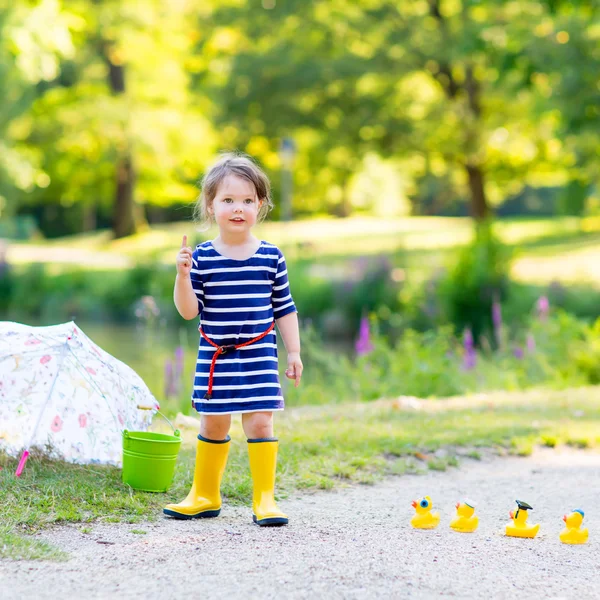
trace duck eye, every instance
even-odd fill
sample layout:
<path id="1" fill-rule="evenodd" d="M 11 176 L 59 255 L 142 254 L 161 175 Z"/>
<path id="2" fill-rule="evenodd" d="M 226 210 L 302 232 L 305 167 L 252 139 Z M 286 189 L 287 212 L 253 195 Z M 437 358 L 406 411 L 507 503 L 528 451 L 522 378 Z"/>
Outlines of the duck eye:
<path id="1" fill-rule="evenodd" d="M 428 501 L 425 499 L 423 499 L 422 501 L 421 499 L 420 506 L 423 508 L 427 508 L 429 505 Z"/>

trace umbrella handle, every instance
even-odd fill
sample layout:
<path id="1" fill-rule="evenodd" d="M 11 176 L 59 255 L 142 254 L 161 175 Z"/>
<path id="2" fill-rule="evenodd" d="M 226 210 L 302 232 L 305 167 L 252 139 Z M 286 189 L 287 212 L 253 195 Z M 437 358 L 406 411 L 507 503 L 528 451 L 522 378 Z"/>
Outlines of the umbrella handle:
<path id="1" fill-rule="evenodd" d="M 19 462 L 15 475 L 16 477 L 20 477 L 27 461 L 29 455 L 29 451 L 28 450 L 24 450 L 24 451 Z"/>

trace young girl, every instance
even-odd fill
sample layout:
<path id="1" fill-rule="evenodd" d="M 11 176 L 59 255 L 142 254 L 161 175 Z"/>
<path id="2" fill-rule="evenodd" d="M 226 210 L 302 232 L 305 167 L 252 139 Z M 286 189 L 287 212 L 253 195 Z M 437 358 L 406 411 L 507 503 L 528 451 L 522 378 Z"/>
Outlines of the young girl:
<path id="1" fill-rule="evenodd" d="M 278 376 L 275 322 L 288 352 L 286 376 L 299 385 L 303 370 L 296 308 L 290 292 L 284 255 L 276 246 L 257 239 L 251 229 L 272 207 L 269 179 L 254 162 L 245 156 L 226 154 L 205 175 L 196 211 L 205 220 L 215 220 L 220 234 L 213 240 L 198 245 L 194 251 L 188 246 L 185 235 L 177 259 L 177 273 L 174 292 L 175 305 L 184 319 L 200 318 L 200 340 L 192 400 L 194 407 L 202 415 L 197 447 L 194 480 L 188 496 L 181 503 L 167 505 L 163 513 L 179 519 L 217 517 L 221 508 L 220 486 L 230 446 L 229 430 L 232 414 L 241 414 L 243 428 L 248 440 L 249 461 L 253 482 L 253 521 L 262 526 L 288 524 L 288 519 L 275 504 L 274 489 L 278 441 L 273 435 L 273 412 L 283 410 L 284 402 Z"/>

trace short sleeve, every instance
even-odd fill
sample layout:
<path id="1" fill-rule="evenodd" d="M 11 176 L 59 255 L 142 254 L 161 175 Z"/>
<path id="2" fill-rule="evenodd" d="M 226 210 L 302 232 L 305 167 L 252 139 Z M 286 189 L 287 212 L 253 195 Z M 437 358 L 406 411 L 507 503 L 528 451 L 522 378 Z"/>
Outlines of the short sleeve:
<path id="1" fill-rule="evenodd" d="M 272 290 L 272 298 L 271 298 L 275 320 L 293 312 L 298 312 L 292 297 L 288 279 L 288 275 L 285 258 L 278 248 L 278 263 Z"/>
<path id="2" fill-rule="evenodd" d="M 190 277 L 193 289 L 196 295 L 198 302 L 198 313 L 201 314 L 204 307 L 204 290 L 199 261 L 198 262 L 199 254 L 197 248 L 192 255 L 192 268 L 190 272 Z"/>

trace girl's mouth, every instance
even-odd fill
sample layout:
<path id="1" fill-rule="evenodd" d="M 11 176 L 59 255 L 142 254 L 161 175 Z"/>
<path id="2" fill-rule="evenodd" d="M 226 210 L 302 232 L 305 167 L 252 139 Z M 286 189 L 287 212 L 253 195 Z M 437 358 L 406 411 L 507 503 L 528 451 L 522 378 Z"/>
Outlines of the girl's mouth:
<path id="1" fill-rule="evenodd" d="M 230 219 L 230 221 L 236 223 L 240 223 L 244 222 L 244 220 L 240 218 L 232 218 L 234 219 Z"/>

